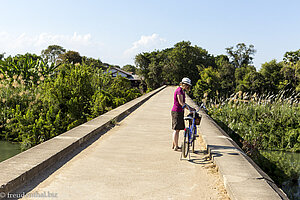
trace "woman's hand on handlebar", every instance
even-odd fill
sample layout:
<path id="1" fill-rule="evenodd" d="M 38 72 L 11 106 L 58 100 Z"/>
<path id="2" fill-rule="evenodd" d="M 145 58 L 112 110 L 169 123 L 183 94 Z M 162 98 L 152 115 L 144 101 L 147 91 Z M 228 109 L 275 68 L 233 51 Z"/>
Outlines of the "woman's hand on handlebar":
<path id="1" fill-rule="evenodd" d="M 196 109 L 191 107 L 187 104 L 184 104 L 182 108 L 186 108 L 191 112 L 196 111 Z"/>

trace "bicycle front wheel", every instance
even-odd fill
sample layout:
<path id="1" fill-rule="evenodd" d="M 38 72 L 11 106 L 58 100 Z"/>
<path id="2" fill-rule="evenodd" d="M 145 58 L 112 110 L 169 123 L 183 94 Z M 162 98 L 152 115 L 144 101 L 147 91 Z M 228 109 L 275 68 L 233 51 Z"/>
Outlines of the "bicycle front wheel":
<path id="1" fill-rule="evenodd" d="M 184 139 L 182 149 L 182 154 L 184 158 L 186 158 L 189 152 L 189 129 L 185 129 L 184 134 Z"/>
<path id="2" fill-rule="evenodd" d="M 195 145 L 195 140 L 193 140 L 192 143 L 192 147 L 191 147 L 192 149 L 192 153 L 196 152 L 194 151 Z"/>
<path id="3" fill-rule="evenodd" d="M 194 128 L 194 134 L 192 136 L 192 145 L 191 143 L 192 147 L 191 145 L 192 151 L 192 153 L 196 152 L 194 151 L 195 145 L 196 136 L 195 138 L 196 132 L 196 128 Z"/>

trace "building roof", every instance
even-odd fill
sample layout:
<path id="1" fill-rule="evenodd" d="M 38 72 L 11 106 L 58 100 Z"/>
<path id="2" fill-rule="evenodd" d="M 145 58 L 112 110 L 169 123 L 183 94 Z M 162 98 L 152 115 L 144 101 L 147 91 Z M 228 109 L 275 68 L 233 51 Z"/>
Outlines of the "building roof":
<path id="1" fill-rule="evenodd" d="M 115 69 L 113 70 L 117 70 L 111 74 L 113 75 L 116 74 L 121 73 L 125 75 L 126 75 L 126 77 L 130 80 L 141 80 L 139 76 L 131 73 L 132 72 L 128 72 L 116 67 L 110 67 L 110 70 Z"/>

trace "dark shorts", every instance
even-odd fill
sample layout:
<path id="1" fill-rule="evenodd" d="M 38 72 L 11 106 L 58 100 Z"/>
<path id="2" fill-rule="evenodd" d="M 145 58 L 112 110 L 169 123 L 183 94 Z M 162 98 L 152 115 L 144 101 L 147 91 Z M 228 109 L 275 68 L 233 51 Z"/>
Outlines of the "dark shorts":
<path id="1" fill-rule="evenodd" d="M 185 126 L 184 121 L 184 112 L 179 112 L 171 111 L 172 121 L 172 129 L 175 130 L 184 130 Z"/>

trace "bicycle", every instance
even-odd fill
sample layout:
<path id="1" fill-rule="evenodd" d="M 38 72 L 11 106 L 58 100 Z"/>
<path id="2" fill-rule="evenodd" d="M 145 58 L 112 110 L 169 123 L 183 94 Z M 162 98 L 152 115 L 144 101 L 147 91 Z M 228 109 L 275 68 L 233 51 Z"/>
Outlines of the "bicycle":
<path id="1" fill-rule="evenodd" d="M 196 137 L 200 137 L 197 134 L 197 126 L 195 125 L 199 125 L 201 120 L 201 116 L 197 113 L 199 111 L 191 111 L 189 107 L 188 107 L 190 111 L 190 114 L 185 117 L 184 116 L 184 120 L 188 120 L 189 124 L 189 127 L 185 128 L 184 131 L 184 139 L 182 143 L 182 148 L 181 158 L 179 159 L 186 158 L 189 154 L 189 160 L 190 158 L 190 146 L 193 154 L 194 153 L 195 143 Z"/>

